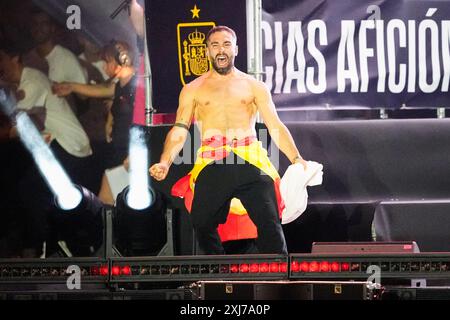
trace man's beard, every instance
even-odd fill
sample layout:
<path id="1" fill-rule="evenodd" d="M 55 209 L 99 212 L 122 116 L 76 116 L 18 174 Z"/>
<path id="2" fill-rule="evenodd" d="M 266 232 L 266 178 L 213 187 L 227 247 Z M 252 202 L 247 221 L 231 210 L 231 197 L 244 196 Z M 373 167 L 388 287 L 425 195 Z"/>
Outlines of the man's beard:
<path id="1" fill-rule="evenodd" d="M 232 69 L 234 66 L 234 61 L 227 57 L 228 61 L 229 61 L 227 65 L 223 67 L 219 67 L 217 63 L 217 58 L 212 61 L 212 65 L 214 70 L 221 75 L 225 75 L 229 73 Z"/>

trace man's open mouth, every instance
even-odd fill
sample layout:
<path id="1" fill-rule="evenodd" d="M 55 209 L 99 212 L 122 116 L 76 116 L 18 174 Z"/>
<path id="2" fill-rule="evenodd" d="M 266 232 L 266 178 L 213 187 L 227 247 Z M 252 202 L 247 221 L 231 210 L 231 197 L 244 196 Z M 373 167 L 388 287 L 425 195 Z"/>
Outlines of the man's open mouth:
<path id="1" fill-rule="evenodd" d="M 228 63 L 228 57 L 225 55 L 218 55 L 220 56 L 216 56 L 216 60 L 217 64 L 219 67 L 223 67 L 227 65 Z"/>

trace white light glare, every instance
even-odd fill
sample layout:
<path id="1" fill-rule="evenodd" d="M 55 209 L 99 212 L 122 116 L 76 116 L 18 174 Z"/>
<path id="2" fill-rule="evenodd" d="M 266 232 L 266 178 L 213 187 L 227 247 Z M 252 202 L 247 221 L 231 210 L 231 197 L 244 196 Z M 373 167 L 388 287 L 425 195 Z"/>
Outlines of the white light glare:
<path id="1" fill-rule="evenodd" d="M 148 168 L 148 149 L 145 140 L 145 134 L 142 128 L 134 127 L 130 129 L 129 165 L 130 163 L 130 184 L 128 194 L 126 200 L 128 206 L 136 210 L 141 210 L 149 207 L 152 201 L 151 194 L 149 191 L 149 181 L 147 172 Z"/>
<path id="2" fill-rule="evenodd" d="M 56 198 L 61 209 L 66 210 L 70 210 L 76 208 L 82 200 L 82 194 L 72 183 L 70 179 L 60 164 L 55 158 L 49 147 L 45 142 L 33 123 L 25 112 L 21 112 L 16 116 L 17 124 L 17 130 L 22 141 L 33 157 L 39 169 Z"/>

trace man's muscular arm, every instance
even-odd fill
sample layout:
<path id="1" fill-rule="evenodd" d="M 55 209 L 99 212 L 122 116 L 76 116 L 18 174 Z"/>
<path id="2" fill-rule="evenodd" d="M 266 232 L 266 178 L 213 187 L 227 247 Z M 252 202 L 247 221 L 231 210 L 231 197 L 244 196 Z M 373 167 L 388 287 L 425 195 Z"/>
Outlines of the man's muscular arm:
<path id="1" fill-rule="evenodd" d="M 289 131 L 279 118 L 277 113 L 269 91 L 263 83 L 258 81 L 254 80 L 253 88 L 255 96 L 255 102 L 272 138 L 278 147 L 288 158 L 293 163 L 301 162 L 306 170 L 306 161 L 301 156 Z"/>
<path id="2" fill-rule="evenodd" d="M 164 147 L 159 163 L 154 164 L 150 169 L 150 175 L 159 181 L 163 180 L 167 176 L 169 168 L 175 158 L 182 149 L 187 137 L 189 128 L 190 127 L 194 111 L 195 102 L 194 101 L 192 89 L 187 84 L 180 93 L 179 104 L 176 117 L 176 123 L 166 136 Z"/>

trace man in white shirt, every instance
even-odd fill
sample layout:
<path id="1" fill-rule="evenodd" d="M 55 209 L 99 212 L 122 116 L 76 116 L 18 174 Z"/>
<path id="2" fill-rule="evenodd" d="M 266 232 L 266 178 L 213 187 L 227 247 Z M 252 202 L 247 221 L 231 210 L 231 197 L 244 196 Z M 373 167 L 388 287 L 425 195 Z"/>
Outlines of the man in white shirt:
<path id="1" fill-rule="evenodd" d="M 36 50 L 39 55 L 47 60 L 49 67 L 49 71 L 48 76 L 51 81 L 58 82 L 73 82 L 87 84 L 87 79 L 79 62 L 75 54 L 69 50 L 55 43 L 56 25 L 50 16 L 43 11 L 37 9 L 32 12 L 31 27 L 31 34 L 36 46 Z"/>
<path id="2" fill-rule="evenodd" d="M 71 82 L 85 84 L 87 83 L 87 77 L 76 55 L 69 50 L 55 43 L 56 26 L 52 18 L 45 12 L 39 9 L 35 9 L 32 13 L 31 20 L 31 26 L 30 31 L 35 44 L 35 49 L 34 49 L 41 58 L 46 60 L 48 64 L 48 78 L 54 82 Z M 78 110 L 77 105 L 81 102 L 69 96 L 68 101 L 73 111 L 77 114 Z"/>
<path id="3" fill-rule="evenodd" d="M 50 80 L 40 71 L 30 68 L 24 67 L 21 61 L 21 50 L 13 44 L 2 42 L 0 46 L 0 74 L 3 80 L 7 82 L 11 88 L 16 88 L 17 109 L 28 113 L 46 139 L 55 155 L 74 183 L 84 185 L 89 178 L 90 156 L 92 152 L 88 137 L 65 99 L 58 97 L 52 93 Z M 46 212 L 52 204 L 52 196 L 39 174 L 37 168 L 28 168 L 29 171 L 18 184 L 23 203 L 28 213 L 24 222 L 27 226 L 30 238 L 25 247 L 35 250 L 36 254 L 31 256 L 39 256 L 39 252 L 46 233 Z M 13 127 L 9 134 L 13 137 L 17 135 L 17 130 Z"/>
<path id="4" fill-rule="evenodd" d="M 38 128 L 48 140 L 53 151 L 75 183 L 79 183 L 83 181 L 82 173 L 88 165 L 88 158 L 92 153 L 89 139 L 84 130 L 64 98 L 58 97 L 51 92 L 51 84 L 47 77 L 39 71 L 31 68 L 24 67 L 21 61 L 19 51 L 14 49 L 14 45 L 0 44 L 0 74 L 3 74 L 4 80 L 17 87 L 17 109 L 26 111 L 31 116 Z M 12 128 L 12 135 L 15 135 L 15 128 Z"/>

